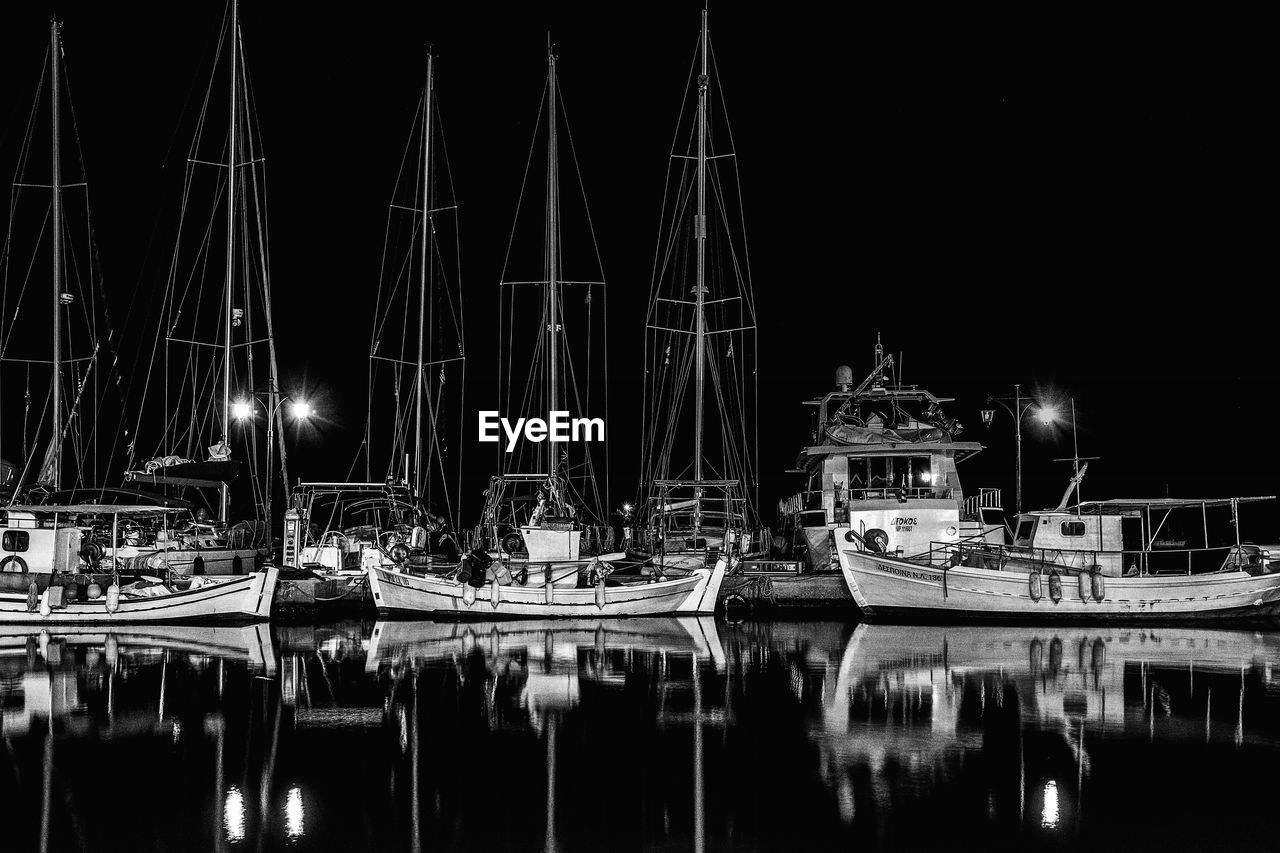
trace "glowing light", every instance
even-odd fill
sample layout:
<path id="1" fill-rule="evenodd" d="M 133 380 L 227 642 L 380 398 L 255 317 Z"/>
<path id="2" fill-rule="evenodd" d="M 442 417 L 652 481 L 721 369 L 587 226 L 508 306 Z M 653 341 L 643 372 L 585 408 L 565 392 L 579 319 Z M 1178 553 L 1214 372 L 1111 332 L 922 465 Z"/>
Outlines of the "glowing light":
<path id="1" fill-rule="evenodd" d="M 304 834 L 304 809 L 301 789 L 295 785 L 288 789 L 285 808 L 286 832 L 290 838 L 298 838 Z"/>
<path id="2" fill-rule="evenodd" d="M 315 411 L 311 405 L 305 401 L 299 400 L 293 402 L 290 410 L 291 414 L 295 419 L 304 420 L 313 415 Z"/>
<path id="3" fill-rule="evenodd" d="M 237 786 L 231 786 L 227 792 L 224 813 L 224 824 L 229 842 L 241 842 L 245 836 L 246 821 L 243 795 Z"/>
<path id="4" fill-rule="evenodd" d="M 253 412 L 252 404 L 245 400 L 235 400 L 232 405 L 232 414 L 238 420 L 244 420 L 252 416 Z"/>
<path id="5" fill-rule="evenodd" d="M 1049 405 L 1039 407 L 1038 416 L 1043 424 L 1048 425 L 1053 423 L 1059 419 L 1059 414 L 1055 406 Z"/>
<path id="6" fill-rule="evenodd" d="M 931 476 L 931 472 L 927 471 L 922 471 L 920 474 L 920 480 L 924 483 L 930 483 L 932 478 Z"/>
<path id="7" fill-rule="evenodd" d="M 1059 821 L 1059 802 L 1057 785 L 1055 780 L 1047 780 L 1044 787 L 1044 802 L 1041 820 L 1042 827 L 1049 828 L 1056 828 Z"/>
<path id="8" fill-rule="evenodd" d="M 622 509 L 624 513 L 629 513 L 633 511 L 633 505 L 629 502 L 624 502 L 622 505 Z"/>

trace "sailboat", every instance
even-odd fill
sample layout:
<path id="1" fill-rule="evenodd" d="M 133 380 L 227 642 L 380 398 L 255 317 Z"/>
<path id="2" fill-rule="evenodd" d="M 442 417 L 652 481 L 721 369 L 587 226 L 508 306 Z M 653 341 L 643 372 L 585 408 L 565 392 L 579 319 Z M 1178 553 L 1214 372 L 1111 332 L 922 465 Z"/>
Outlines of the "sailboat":
<path id="1" fill-rule="evenodd" d="M 227 136 L 219 154 L 206 153 L 203 130 L 217 105 L 213 97 L 216 72 L 209 83 L 186 164 L 178 236 L 169 269 L 159 325 L 130 452 L 126 481 L 171 491 L 217 491 L 216 518 L 207 519 L 202 509 L 180 529 L 147 530 L 139 547 L 157 557 L 171 573 L 198 575 L 240 574 L 262 564 L 270 551 L 271 497 L 275 487 L 273 455 L 278 448 L 281 480 L 288 483 L 282 414 L 283 404 L 291 399 L 279 389 L 273 332 L 265 214 L 263 207 L 265 165 L 253 123 L 254 103 L 248 86 L 237 0 L 230 0 L 218 55 L 228 54 Z M 232 524 L 232 483 L 248 468 L 254 517 Z M 147 459 L 140 447 L 144 425 L 159 424 L 154 453 Z M 205 208 L 212 212 L 203 230 L 187 223 L 187 214 Z M 266 447 L 260 447 L 253 425 L 260 411 L 266 415 Z M 221 247 L 216 241 L 219 206 L 225 230 Z M 293 400 L 295 411 L 310 409 L 303 400 Z M 224 263 L 220 275 L 215 259 L 221 253 Z M 262 377 L 258 362 L 265 361 L 266 375 Z M 258 468 L 265 450 L 266 470 Z"/>
<path id="2" fill-rule="evenodd" d="M 619 616 L 714 612 L 719 585 L 729 563 L 722 560 L 681 577 L 654 583 L 643 577 L 610 578 L 619 553 L 611 552 L 612 530 L 601 522 L 603 502 L 590 443 L 564 444 L 546 441 L 537 445 L 537 461 L 529 459 L 534 453 L 512 453 L 504 460 L 502 473 L 491 478 L 480 526 L 472 536 L 472 548 L 456 570 L 443 575 L 416 572 L 404 565 L 369 567 L 369 579 L 379 613 L 428 613 L 469 618 Z M 571 286 L 587 290 L 582 305 L 587 323 L 594 318 L 593 295 L 604 290 L 602 282 L 572 278 L 564 273 L 561 243 L 559 160 L 558 140 L 560 100 L 555 51 L 547 44 L 547 178 L 544 277 L 535 281 L 510 281 L 503 275 L 503 307 L 498 316 L 512 318 L 507 345 L 514 347 L 517 289 L 539 288 L 541 298 L 536 313 L 540 320 L 526 379 L 523 370 L 505 377 L 508 403 L 518 387 L 523 395 L 518 411 L 547 415 L 590 405 L 590 367 L 581 375 L 571 365 L 567 332 L 572 314 L 565 302 Z M 575 465 L 570 450 L 581 454 Z M 482 594 L 488 606 L 476 604 Z"/>
<path id="3" fill-rule="evenodd" d="M 425 86 L 388 212 L 388 226 L 369 354 L 369 401 L 363 447 L 364 481 L 300 483 L 293 492 L 293 505 L 285 516 L 283 565 L 311 570 L 313 580 L 288 580 L 283 583 L 282 598 L 311 604 L 368 599 L 365 575 L 370 566 L 429 568 L 440 562 L 456 568 L 460 549 L 455 532 L 457 528 L 465 358 L 455 223 L 457 210 L 437 119 L 434 54 L 427 52 Z"/>
<path id="4" fill-rule="evenodd" d="M 711 129 L 714 63 L 705 8 L 699 33 L 695 107 L 691 122 L 681 121 L 672 155 L 647 320 L 641 480 L 636 523 L 635 554 L 651 559 L 659 571 L 696 568 L 714 563 L 722 552 L 735 557 L 751 554 L 769 537 L 760 526 L 757 513 L 755 350 L 756 324 L 749 269 L 740 226 L 731 213 L 739 188 L 731 135 L 727 151 L 715 147 Z M 678 148 L 683 133 L 687 144 Z"/>
<path id="5" fill-rule="evenodd" d="M 276 575 L 274 569 L 216 581 L 160 579 L 148 571 L 153 567 L 123 557 L 124 528 L 142 528 L 134 519 L 163 522 L 174 510 L 158 505 L 98 502 L 16 502 L 24 490 L 18 487 L 0 517 L 0 623 L 43 624 L 223 620 L 255 621 L 269 615 Z M 50 25 L 50 79 L 52 126 L 51 218 L 54 297 L 49 419 L 52 426 L 38 481 L 41 490 L 29 490 L 31 498 L 56 497 L 63 480 L 64 440 L 72 427 L 99 349 L 96 343 L 89 356 L 65 358 L 63 342 L 63 312 L 78 301 L 62 266 L 65 247 L 61 142 L 62 47 L 59 21 Z M 64 415 L 62 387 L 66 371 L 78 379 L 76 393 Z M 84 453 L 76 453 L 76 485 L 83 485 L 88 469 Z M 6 346 L 12 339 L 7 328 L 3 336 Z"/>

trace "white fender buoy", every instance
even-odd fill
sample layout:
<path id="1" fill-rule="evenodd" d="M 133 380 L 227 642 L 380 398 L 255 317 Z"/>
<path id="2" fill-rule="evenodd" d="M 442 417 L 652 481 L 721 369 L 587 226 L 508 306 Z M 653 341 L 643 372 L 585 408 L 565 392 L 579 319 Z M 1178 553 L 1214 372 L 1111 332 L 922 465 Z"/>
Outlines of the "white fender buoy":
<path id="1" fill-rule="evenodd" d="M 1063 597 L 1061 578 L 1056 569 L 1050 572 L 1048 585 L 1049 587 L 1049 595 L 1054 604 L 1057 604 Z"/>
<path id="2" fill-rule="evenodd" d="M 49 600 L 49 588 L 47 588 L 42 594 L 40 599 L 39 610 L 40 614 L 44 617 L 48 617 L 51 613 L 51 606 Z"/>
<path id="3" fill-rule="evenodd" d="M 468 607 L 472 606 L 476 599 L 476 588 L 467 582 L 462 585 L 464 587 L 462 596 L 464 604 Z"/>
<path id="4" fill-rule="evenodd" d="M 1041 576 L 1039 572 L 1034 570 L 1029 573 L 1029 594 L 1033 602 L 1037 602 L 1043 597 Z"/>
<path id="5" fill-rule="evenodd" d="M 36 582 L 32 581 L 28 587 L 27 608 L 27 612 L 34 612 L 39 608 L 40 594 Z"/>
<path id="6" fill-rule="evenodd" d="M 490 596 L 490 601 L 493 608 L 495 609 L 499 606 L 500 600 L 500 584 L 496 574 L 495 575 L 491 583 Z"/>
<path id="7" fill-rule="evenodd" d="M 604 577 L 600 577 L 596 585 L 595 594 L 595 601 L 599 609 L 603 610 L 607 602 L 606 583 Z"/>
<path id="8" fill-rule="evenodd" d="M 1095 569 L 1091 577 L 1091 581 L 1092 595 L 1097 602 L 1102 602 L 1105 596 L 1105 581 L 1101 570 Z"/>
<path id="9" fill-rule="evenodd" d="M 108 613 L 114 613 L 119 609 L 120 590 L 117 584 L 113 583 L 107 587 L 105 608 Z"/>
<path id="10" fill-rule="evenodd" d="M 544 588 L 545 602 L 550 605 L 554 603 L 554 586 L 552 574 L 552 565 L 549 563 L 544 566 Z"/>
<path id="11" fill-rule="evenodd" d="M 1082 602 L 1087 603 L 1091 596 L 1091 587 L 1090 576 L 1083 568 L 1078 576 L 1078 586 L 1079 596 Z"/>

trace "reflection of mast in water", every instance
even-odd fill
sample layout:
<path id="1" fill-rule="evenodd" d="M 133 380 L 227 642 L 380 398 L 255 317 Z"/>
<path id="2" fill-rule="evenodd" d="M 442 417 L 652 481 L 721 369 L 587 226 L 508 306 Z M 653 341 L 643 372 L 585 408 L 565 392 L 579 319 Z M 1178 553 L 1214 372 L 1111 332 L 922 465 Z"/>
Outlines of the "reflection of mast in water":
<path id="1" fill-rule="evenodd" d="M 693 659 L 694 731 L 694 844 L 695 853 L 704 853 L 705 847 L 704 782 L 703 767 L 703 730 L 701 680 L 698 655 L 694 653 Z"/>
<path id="2" fill-rule="evenodd" d="M 547 783 L 546 806 L 546 823 L 544 845 L 545 853 L 555 853 L 558 849 L 555 826 L 556 792 L 556 738 L 558 726 L 558 715 L 550 711 L 545 711 L 543 715 L 543 723 L 546 734 L 546 777 Z"/>

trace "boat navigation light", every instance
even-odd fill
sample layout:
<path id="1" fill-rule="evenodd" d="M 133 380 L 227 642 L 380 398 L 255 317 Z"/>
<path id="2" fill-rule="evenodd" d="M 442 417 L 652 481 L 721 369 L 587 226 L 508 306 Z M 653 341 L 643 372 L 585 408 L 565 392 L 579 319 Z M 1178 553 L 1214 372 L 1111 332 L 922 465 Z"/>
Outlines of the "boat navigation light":
<path id="1" fill-rule="evenodd" d="M 291 415 L 296 419 L 301 420 L 305 420 L 315 413 L 313 407 L 307 402 L 302 400 L 294 401 L 291 407 Z"/>
<path id="2" fill-rule="evenodd" d="M 251 403 L 245 400 L 236 400 L 232 405 L 232 413 L 235 418 L 242 421 L 251 417 L 253 412 Z"/>
<path id="3" fill-rule="evenodd" d="M 1040 407 L 1038 414 L 1040 419 L 1043 424 L 1048 425 L 1053 423 L 1058 420 L 1059 414 L 1055 406 L 1049 405 L 1045 405 Z"/>

